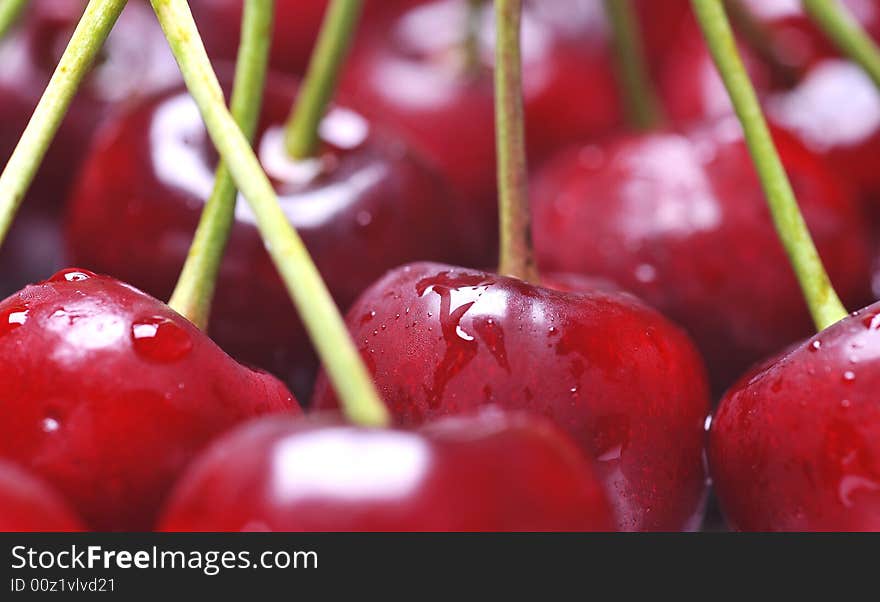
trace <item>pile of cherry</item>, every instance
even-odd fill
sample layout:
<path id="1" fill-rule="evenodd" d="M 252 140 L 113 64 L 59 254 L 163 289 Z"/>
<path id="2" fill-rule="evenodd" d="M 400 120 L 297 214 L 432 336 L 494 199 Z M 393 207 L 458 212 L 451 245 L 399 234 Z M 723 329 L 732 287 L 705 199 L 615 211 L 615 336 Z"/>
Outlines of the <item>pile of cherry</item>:
<path id="1" fill-rule="evenodd" d="M 368 0 L 333 106 L 321 123 L 322 155 L 305 166 L 286 157 L 281 134 L 328 2 L 320 0 L 277 0 L 275 41 L 255 151 L 347 321 L 348 328 L 395 423 L 392 430 L 348 424 L 245 204 L 239 202 L 206 335 L 167 305 L 213 183 L 217 154 L 147 1 L 131 0 L 62 126 L 0 254 L 0 278 L 8 298 L 0 304 L 0 530 L 693 530 L 701 525 L 712 482 L 729 527 L 744 530 L 880 530 L 880 304 L 867 307 L 811 338 L 811 317 L 776 233 L 743 134 L 686 0 L 636 0 L 648 65 L 665 112 L 665 124 L 649 132 L 628 127 L 601 0 L 526 1 L 522 26 L 523 83 L 535 252 L 542 277 L 539 285 L 494 273 L 498 243 L 491 2 L 479 27 L 477 65 L 460 58 L 468 0 Z M 744 1 L 779 45 L 773 62 L 743 39 L 741 49 L 772 126 L 773 137 L 831 280 L 848 308 L 864 307 L 880 295 L 875 241 L 880 213 L 880 93 L 860 68 L 842 57 L 790 0 Z M 35 0 L 0 45 L 0 164 L 10 156 L 84 7 L 81 0 Z M 191 0 L 190 5 L 224 86 L 231 88 L 242 0 Z M 880 1 L 846 1 L 863 26 L 880 40 Z"/>

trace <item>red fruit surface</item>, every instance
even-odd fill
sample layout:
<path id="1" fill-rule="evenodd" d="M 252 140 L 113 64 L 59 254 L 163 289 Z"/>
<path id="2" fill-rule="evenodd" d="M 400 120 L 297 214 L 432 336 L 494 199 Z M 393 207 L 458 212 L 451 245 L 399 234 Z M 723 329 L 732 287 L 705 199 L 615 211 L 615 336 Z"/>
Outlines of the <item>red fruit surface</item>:
<path id="1" fill-rule="evenodd" d="M 0 461 L 0 532 L 70 532 L 83 530 L 81 523 L 58 495 L 48 486 L 11 463 Z"/>
<path id="2" fill-rule="evenodd" d="M 91 527 L 101 530 L 143 530 L 151 528 L 155 513 L 170 487 L 191 458 L 215 437 L 247 418 L 270 412 L 292 412 L 299 409 L 291 394 L 276 378 L 238 365 L 192 325 L 162 303 L 121 282 L 77 269 L 68 269 L 39 284 L 28 287 L 0 303 L 0 387 L 4 392 L 0 405 L 0 457 L 22 465 L 54 486 Z"/>
<path id="3" fill-rule="evenodd" d="M 877 303 L 849 317 L 753 372 L 728 391 L 713 420 L 710 437 L 710 467 L 719 500 L 732 529 L 751 531 L 880 531 L 880 307 Z"/>
<path id="4" fill-rule="evenodd" d="M 335 106 L 322 123 L 323 146 L 319 159 L 303 162 L 290 161 L 284 152 L 282 125 L 294 100 L 296 87 L 285 79 L 270 79 L 256 149 L 279 194 L 284 212 L 303 238 L 337 302 L 345 309 L 365 287 L 387 270 L 404 262 L 423 259 L 455 260 L 479 265 L 492 260 L 488 239 L 468 216 L 474 211 L 449 192 L 443 180 L 391 135 L 379 130 L 357 112 Z M 160 298 L 168 299 L 179 274 L 202 210 L 212 190 L 216 158 L 196 106 L 185 91 L 178 89 L 147 102 L 107 127 L 91 152 L 71 200 L 67 236 L 71 254 L 80 265 L 124 279 Z M 247 202 L 240 198 L 232 232 L 219 277 L 210 333 L 233 356 L 268 369 L 286 379 L 300 393 L 309 391 L 317 368 L 312 349 L 294 308 L 261 239 Z"/>
<path id="5" fill-rule="evenodd" d="M 587 455 L 595 460 L 615 514 L 619 530 L 676 530 L 697 527 L 706 484 L 703 464 L 704 424 L 709 405 L 704 369 L 696 350 L 682 331 L 628 294 L 601 292 L 563 293 L 492 274 L 435 264 L 421 263 L 402 267 L 387 274 L 364 293 L 348 313 L 347 324 L 374 379 L 399 426 L 416 426 L 433 419 L 496 404 L 511 410 L 526 410 L 549 417 L 571 434 Z M 313 403 L 319 408 L 335 408 L 337 401 L 325 380 L 319 380 Z"/>
<path id="6" fill-rule="evenodd" d="M 433 160 L 466 197 L 483 207 L 483 222 L 494 228 L 496 217 L 495 200 L 493 90 L 492 74 L 494 37 L 491 5 L 485 8 L 480 37 L 480 64 L 467 67 L 463 51 L 469 9 L 466 0 L 441 0 L 421 4 L 370 30 L 355 48 L 342 85 L 371 115 L 402 130 L 416 147 Z M 524 95 L 528 150 L 532 160 L 539 160 L 562 144 L 622 126 L 623 118 L 602 4 L 596 0 L 559 0 L 552 2 L 526 2 L 523 22 Z M 657 57 L 687 6 L 684 1 L 665 2 L 661 11 L 654 0 L 640 2 L 652 59 Z"/>
<path id="7" fill-rule="evenodd" d="M 534 240 L 541 269 L 609 277 L 688 329 L 702 350 L 717 388 L 727 387 L 750 365 L 809 335 L 813 326 L 795 278 L 775 231 L 739 124 L 731 117 L 681 133 L 666 131 L 619 137 L 600 145 L 587 145 L 566 151 L 549 163 L 533 181 Z M 835 287 L 849 306 L 861 306 L 868 298 L 870 254 L 867 234 L 854 195 L 823 161 L 784 132 L 775 131 L 775 139 L 801 207 Z"/>
<path id="8" fill-rule="evenodd" d="M 197 461 L 175 491 L 162 523 L 163 530 L 182 531 L 604 531 L 613 529 L 610 512 L 600 484 L 574 444 L 548 421 L 521 414 L 506 414 L 496 410 L 474 416 L 445 419 L 418 431 L 384 430 L 274 418 L 252 422 L 222 439 Z"/>

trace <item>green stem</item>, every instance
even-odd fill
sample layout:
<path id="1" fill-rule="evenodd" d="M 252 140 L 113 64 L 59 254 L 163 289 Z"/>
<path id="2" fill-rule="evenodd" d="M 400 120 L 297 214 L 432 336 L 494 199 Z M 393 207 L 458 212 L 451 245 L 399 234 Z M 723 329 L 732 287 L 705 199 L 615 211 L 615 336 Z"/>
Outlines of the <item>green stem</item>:
<path id="1" fill-rule="evenodd" d="M 187 86 L 199 108 L 211 138 L 230 170 L 236 185 L 250 205 L 267 248 L 298 310 L 307 330 L 350 419 L 359 424 L 380 426 L 389 424 L 389 415 L 376 390 L 340 315 L 305 246 L 280 206 L 275 192 L 245 136 L 238 127 L 224 102 L 223 93 L 205 50 L 186 0 L 150 0 L 178 63 Z"/>
<path id="2" fill-rule="evenodd" d="M 810 16 L 843 53 L 863 68 L 876 85 L 880 88 L 880 48 L 840 3 L 834 0 L 802 0 L 803 7 Z"/>
<path id="3" fill-rule="evenodd" d="M 4 38 L 14 24 L 18 19 L 29 0 L 4 0 L 0 5 L 0 39 Z"/>
<path id="4" fill-rule="evenodd" d="M 522 0 L 496 0 L 496 34 L 495 99 L 497 154 L 497 173 L 499 189 L 500 255 L 499 273 L 534 282 L 537 278 L 532 245 L 525 142 L 520 39 Z"/>
<path id="5" fill-rule="evenodd" d="M 216 174 L 214 188 L 205 206 L 184 266 L 169 305 L 201 329 L 207 328 L 218 274 L 229 235 L 234 222 L 237 189 L 229 171 L 221 159 Z M 274 0 L 246 0 L 244 8 L 234 87 L 231 102 L 231 113 L 246 137 L 252 142 L 258 124 L 263 98 L 272 32 L 274 9 Z"/>
<path id="6" fill-rule="evenodd" d="M 847 312 L 834 290 L 800 211 L 790 183 L 773 141 L 754 89 L 740 57 L 722 0 L 692 0 L 692 4 L 717 67 L 724 81 L 745 133 L 745 138 L 760 178 L 777 231 L 794 269 L 817 328 L 821 331 L 846 316 Z"/>
<path id="7" fill-rule="evenodd" d="M 126 4 L 128 0 L 90 0 L 83 15 L 24 132 L 0 177 L 0 243 L 2 243 L 42 161 L 83 79 Z"/>
<path id="8" fill-rule="evenodd" d="M 663 120 L 662 109 L 647 69 L 638 23 L 631 0 L 604 0 L 605 10 L 612 29 L 618 77 L 625 101 L 629 120 L 638 129 L 647 130 L 658 126 Z"/>
<path id="9" fill-rule="evenodd" d="M 339 72 L 348 50 L 363 4 L 362 0 L 333 0 L 328 8 L 302 87 L 286 129 L 285 141 L 288 154 L 294 159 L 299 160 L 310 158 L 317 153 L 320 141 L 319 127 L 336 87 Z"/>

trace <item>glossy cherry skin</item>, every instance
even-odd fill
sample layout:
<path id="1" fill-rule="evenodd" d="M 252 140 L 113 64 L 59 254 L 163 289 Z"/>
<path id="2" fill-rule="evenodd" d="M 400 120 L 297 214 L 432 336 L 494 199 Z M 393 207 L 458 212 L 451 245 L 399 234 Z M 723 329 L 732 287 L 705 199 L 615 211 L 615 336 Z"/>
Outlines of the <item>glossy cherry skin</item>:
<path id="1" fill-rule="evenodd" d="M 696 350 L 681 330 L 628 294 L 593 291 L 568 294 L 488 273 L 422 262 L 393 270 L 367 290 L 351 309 L 347 319 L 351 333 L 397 424 L 408 427 L 494 403 L 513 410 L 526 410 L 549 417 L 571 434 L 587 456 L 596 461 L 620 530 L 677 530 L 697 527 L 706 485 L 703 465 L 704 423 L 709 407 L 705 372 Z M 315 407 L 327 409 L 337 406 L 335 396 L 322 377 L 315 392 Z"/>
<path id="2" fill-rule="evenodd" d="M 353 51 L 342 86 L 377 120 L 389 122 L 408 135 L 410 142 L 434 161 L 465 197 L 482 207 L 484 223 L 494 229 L 497 211 L 494 165 L 493 34 L 491 3 L 485 7 L 481 40 L 481 63 L 469 69 L 463 59 L 463 36 L 467 33 L 468 4 L 466 0 L 440 0 L 417 5 L 364 35 Z M 523 19 L 524 94 L 528 151 L 533 162 L 541 159 L 560 145 L 621 126 L 623 118 L 601 3 L 594 0 L 559 0 L 552 2 L 527 2 Z M 662 22 L 680 13 L 671 7 L 683 4 L 677 0 L 663 5 L 668 9 Z M 660 44 L 663 37 L 651 34 L 652 43 Z M 639 3 L 646 6 L 657 4 L 653 1 Z M 662 12 L 654 8 L 645 13 Z"/>
<path id="3" fill-rule="evenodd" d="M 77 269 L 68 269 L 42 283 L 28 287 L 0 303 L 0 384 L 4 392 L 0 406 L 0 456 L 22 465 L 54 486 L 91 527 L 101 530 L 143 530 L 151 527 L 158 507 L 183 468 L 209 441 L 247 418 L 271 412 L 295 412 L 299 408 L 289 391 L 275 378 L 237 364 L 200 331 L 161 302 L 121 282 Z"/>
<path id="4" fill-rule="evenodd" d="M 780 244 L 740 128 L 734 116 L 681 133 L 666 131 L 620 137 L 601 145 L 588 145 L 565 152 L 548 164 L 535 179 L 533 191 L 534 238 L 540 265 L 546 271 L 567 271 L 610 278 L 687 328 L 702 350 L 717 390 L 728 387 L 749 366 L 811 333 L 812 323 L 795 277 Z M 776 131 L 775 140 L 807 222 L 837 290 L 848 305 L 859 306 L 867 301 L 870 266 L 869 241 L 854 196 L 821 159 L 783 132 Z"/>
<path id="5" fill-rule="evenodd" d="M 732 529 L 751 531 L 880 531 L 880 403 L 877 393 L 880 388 L 880 304 L 875 304 L 841 321 L 749 374 L 726 394 L 713 420 L 710 435 L 710 466 L 720 502 Z"/>
<path id="6" fill-rule="evenodd" d="M 471 209 L 449 192 L 442 179 L 394 138 L 372 127 L 360 114 L 341 107 L 333 108 L 322 125 L 325 147 L 319 160 L 299 164 L 288 160 L 282 146 L 282 125 L 292 105 L 296 87 L 286 80 L 273 79 L 269 82 L 257 146 L 264 167 L 274 180 L 285 213 L 302 236 L 337 302 L 345 309 L 367 285 L 390 268 L 407 261 L 439 258 L 479 264 L 490 262 L 493 253 L 470 216 Z M 168 298 L 178 277 L 205 202 L 212 190 L 215 156 L 196 106 L 182 88 L 157 97 L 107 127 L 92 151 L 71 201 L 67 233 L 71 254 L 79 264 L 126 280 L 162 299 Z M 220 274 L 212 318 L 211 335 L 234 357 L 263 367 L 288 380 L 298 393 L 310 390 L 317 366 L 311 347 L 287 293 L 265 249 L 247 203 L 240 198 L 235 222 Z"/>
<path id="7" fill-rule="evenodd" d="M 494 409 L 473 416 L 448 418 L 416 431 L 368 429 L 328 422 L 273 418 L 254 421 L 218 441 L 193 466 L 175 490 L 161 525 L 163 530 L 178 531 L 613 531 L 611 514 L 601 486 L 592 469 L 566 435 L 548 421 L 524 414 L 510 414 Z"/>
<path id="8" fill-rule="evenodd" d="M 84 530 L 81 522 L 67 506 L 60 496 L 44 483 L 9 462 L 0 461 L 0 532 L 71 532 Z"/>

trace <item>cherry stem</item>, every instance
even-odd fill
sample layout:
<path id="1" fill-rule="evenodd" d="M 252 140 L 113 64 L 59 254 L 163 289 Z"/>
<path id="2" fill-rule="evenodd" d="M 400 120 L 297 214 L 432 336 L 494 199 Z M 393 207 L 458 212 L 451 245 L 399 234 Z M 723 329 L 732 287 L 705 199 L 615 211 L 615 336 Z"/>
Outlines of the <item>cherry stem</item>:
<path id="1" fill-rule="evenodd" d="M 270 181 L 264 172 L 246 137 L 239 128 L 225 104 L 222 90 L 210 62 L 186 0 L 150 0 L 183 75 L 185 82 L 201 113 L 210 137 L 229 168 L 236 185 L 251 206 L 267 249 L 282 278 L 349 417 L 355 423 L 368 426 L 383 426 L 389 424 L 389 415 L 376 390 L 328 290 L 300 237 L 288 221 Z"/>
<path id="2" fill-rule="evenodd" d="M 481 64 L 481 45 L 480 41 L 483 10 L 487 0 L 467 0 L 466 33 L 463 46 L 465 71 L 472 74 L 477 72 Z"/>
<path id="3" fill-rule="evenodd" d="M 28 4 L 28 0 L 4 0 L 0 5 L 0 39 L 3 38 L 17 21 L 26 5 Z"/>
<path id="4" fill-rule="evenodd" d="M 877 87 L 880 87 L 880 48 L 864 30 L 846 9 L 839 2 L 832 0 L 801 0 L 804 8 L 814 21 L 845 55 L 862 67 Z"/>
<path id="5" fill-rule="evenodd" d="M 216 172 L 214 187 L 206 204 L 178 282 L 169 302 L 170 306 L 202 330 L 207 328 L 221 262 L 235 218 L 236 186 L 222 158 Z M 263 98 L 273 26 L 274 0 L 246 0 L 244 7 L 234 86 L 230 105 L 232 115 L 246 137 L 252 142 L 257 128 Z"/>
<path id="6" fill-rule="evenodd" d="M 532 245 L 525 142 L 520 37 L 522 9 L 522 0 L 496 0 L 496 30 L 495 105 L 497 155 L 497 174 L 499 186 L 500 256 L 499 273 L 529 281 L 537 281 L 537 270 L 535 265 Z"/>
<path id="7" fill-rule="evenodd" d="M 299 95 L 287 124 L 285 136 L 286 149 L 290 157 L 296 160 L 312 158 L 317 153 L 320 142 L 319 127 L 335 91 L 338 77 L 352 39 L 362 8 L 363 0 L 332 0 L 328 7 L 316 45 Z"/>
<path id="8" fill-rule="evenodd" d="M 761 181 L 777 231 L 794 269 L 817 329 L 822 330 L 846 316 L 847 312 L 834 290 L 799 208 L 791 185 L 773 141 L 754 88 L 739 55 L 734 36 L 723 5 L 723 0 L 691 0 L 692 4 L 717 68 L 721 75 L 744 131 L 747 144 Z"/>
<path id="9" fill-rule="evenodd" d="M 51 143 L 54 138 L 81 83 L 126 4 L 128 0 L 90 0 L 88 5 L 65 50 L 29 122 L 0 177 L 0 244 L 5 239 L 16 214 Z"/>
<path id="10" fill-rule="evenodd" d="M 612 38 L 616 57 L 617 76 L 625 101 L 629 122 L 638 129 L 649 130 L 659 125 L 663 120 L 662 109 L 647 68 L 639 25 L 631 0 L 604 0 L 605 9 L 613 34 Z"/>
<path id="11" fill-rule="evenodd" d="M 799 81 L 801 74 L 798 69 L 788 61 L 780 50 L 780 40 L 775 40 L 773 34 L 764 23 L 755 16 L 749 7 L 744 4 L 742 0 L 724 0 L 735 30 L 741 34 L 748 45 L 764 62 L 768 64 L 784 86 L 792 87 Z"/>

